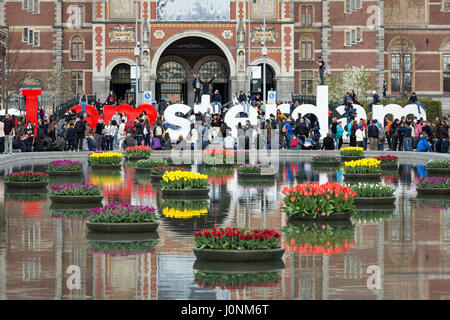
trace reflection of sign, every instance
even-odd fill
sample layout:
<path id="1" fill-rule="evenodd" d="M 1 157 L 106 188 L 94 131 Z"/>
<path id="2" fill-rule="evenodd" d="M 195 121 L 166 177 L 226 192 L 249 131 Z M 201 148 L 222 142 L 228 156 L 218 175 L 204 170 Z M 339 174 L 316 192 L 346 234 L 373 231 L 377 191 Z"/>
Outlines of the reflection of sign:
<path id="1" fill-rule="evenodd" d="M 264 32 L 262 28 L 253 28 L 252 35 L 252 42 L 254 42 L 261 43 L 264 39 Z M 274 43 L 276 38 L 277 38 L 277 32 L 276 34 L 275 28 L 266 28 L 266 43 Z"/>
<path id="2" fill-rule="evenodd" d="M 134 0 L 110 0 L 110 18 L 133 18 L 134 16 Z"/>
<path id="3" fill-rule="evenodd" d="M 157 19 L 160 21 L 230 21 L 230 0 L 219 0 L 221 1 L 213 0 L 157 0 Z"/>

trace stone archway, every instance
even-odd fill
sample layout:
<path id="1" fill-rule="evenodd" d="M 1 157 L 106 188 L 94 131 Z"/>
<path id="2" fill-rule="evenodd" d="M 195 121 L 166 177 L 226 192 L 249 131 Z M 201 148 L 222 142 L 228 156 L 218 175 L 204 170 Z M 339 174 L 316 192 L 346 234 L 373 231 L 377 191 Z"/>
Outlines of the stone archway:
<path id="1" fill-rule="evenodd" d="M 236 65 L 234 56 L 228 46 L 227 46 L 217 37 L 207 32 L 198 30 L 186 30 L 169 37 L 156 51 L 151 61 L 150 72 L 150 87 L 155 93 L 158 78 L 157 71 L 160 64 L 160 60 L 168 54 L 173 55 L 173 47 L 188 38 L 195 38 L 199 39 L 199 42 L 207 42 L 211 43 L 211 47 L 215 47 L 216 51 L 211 53 L 209 57 L 200 57 L 197 60 L 189 61 L 190 67 L 187 71 L 189 77 L 193 76 L 193 72 L 195 72 L 197 67 L 199 67 L 198 63 L 202 60 L 206 61 L 210 60 L 210 56 L 222 56 L 220 60 L 226 67 L 229 77 L 228 92 L 232 92 L 233 83 L 236 79 Z M 192 90 L 189 90 L 191 85 L 189 80 L 187 83 L 187 98 L 186 104 L 192 105 L 194 99 Z M 226 100 L 230 99 L 229 95 Z"/>

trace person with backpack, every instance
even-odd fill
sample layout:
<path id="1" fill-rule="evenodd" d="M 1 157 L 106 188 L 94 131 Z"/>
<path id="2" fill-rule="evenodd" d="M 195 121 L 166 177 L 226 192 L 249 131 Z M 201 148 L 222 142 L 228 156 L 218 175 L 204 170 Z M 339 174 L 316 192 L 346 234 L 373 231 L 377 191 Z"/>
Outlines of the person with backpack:
<path id="1" fill-rule="evenodd" d="M 82 120 L 82 116 L 78 117 L 75 123 L 75 150 L 80 151 L 82 151 L 83 145 L 83 141 L 85 137 L 86 125 L 86 121 Z"/>
<path id="2" fill-rule="evenodd" d="M 42 139 L 48 134 L 48 128 L 44 121 L 44 120 L 39 119 L 41 120 L 38 120 L 37 136 Z"/>
<path id="3" fill-rule="evenodd" d="M 337 123 L 336 130 L 336 139 L 338 142 L 337 149 L 340 150 L 343 144 L 343 136 L 345 131 L 344 130 L 342 127 L 342 121 L 338 121 Z"/>

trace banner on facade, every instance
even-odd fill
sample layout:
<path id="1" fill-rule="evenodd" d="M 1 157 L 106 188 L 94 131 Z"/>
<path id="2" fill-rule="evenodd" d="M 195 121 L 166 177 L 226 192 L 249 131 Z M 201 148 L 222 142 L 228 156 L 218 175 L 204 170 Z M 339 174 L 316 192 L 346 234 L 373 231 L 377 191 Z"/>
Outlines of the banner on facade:
<path id="1" fill-rule="evenodd" d="M 213 0 L 157 0 L 157 19 L 160 21 L 230 21 L 230 0 L 219 0 L 221 1 Z"/>

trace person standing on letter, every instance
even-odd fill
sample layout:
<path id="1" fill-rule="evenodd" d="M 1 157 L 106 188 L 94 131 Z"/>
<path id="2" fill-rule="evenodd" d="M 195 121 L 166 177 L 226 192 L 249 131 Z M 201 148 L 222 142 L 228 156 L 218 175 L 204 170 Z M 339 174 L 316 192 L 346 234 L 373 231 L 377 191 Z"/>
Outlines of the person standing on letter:
<path id="1" fill-rule="evenodd" d="M 315 62 L 319 65 L 319 74 L 321 82 L 320 85 L 325 85 L 324 81 L 324 77 L 325 63 L 321 56 L 319 56 L 318 59 L 319 60 Z"/>

